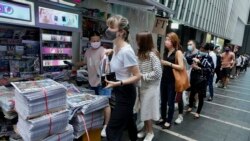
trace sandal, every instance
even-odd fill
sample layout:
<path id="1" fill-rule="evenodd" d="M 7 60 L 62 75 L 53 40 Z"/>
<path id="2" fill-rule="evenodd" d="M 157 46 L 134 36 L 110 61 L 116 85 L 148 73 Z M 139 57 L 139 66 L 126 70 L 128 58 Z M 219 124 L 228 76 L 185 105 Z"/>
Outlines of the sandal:
<path id="1" fill-rule="evenodd" d="M 197 113 L 194 114 L 194 119 L 199 119 L 200 117 L 201 116 Z"/>
<path id="2" fill-rule="evenodd" d="M 171 128 L 171 124 L 167 122 L 164 122 L 166 123 L 162 125 L 162 129 L 170 129 Z"/>
<path id="3" fill-rule="evenodd" d="M 187 112 L 189 113 L 192 112 L 192 108 L 188 108 Z"/>

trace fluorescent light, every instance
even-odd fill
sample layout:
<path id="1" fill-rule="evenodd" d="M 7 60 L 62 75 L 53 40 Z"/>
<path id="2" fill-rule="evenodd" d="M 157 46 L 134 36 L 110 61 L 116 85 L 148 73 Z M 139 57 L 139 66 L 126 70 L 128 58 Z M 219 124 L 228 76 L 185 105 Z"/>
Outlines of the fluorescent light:
<path id="1" fill-rule="evenodd" d="M 74 7 L 76 4 L 64 1 L 65 0 L 59 0 L 59 3 L 66 5 L 68 5 Z"/>
<path id="2" fill-rule="evenodd" d="M 171 23 L 171 29 L 179 29 L 179 23 Z"/>

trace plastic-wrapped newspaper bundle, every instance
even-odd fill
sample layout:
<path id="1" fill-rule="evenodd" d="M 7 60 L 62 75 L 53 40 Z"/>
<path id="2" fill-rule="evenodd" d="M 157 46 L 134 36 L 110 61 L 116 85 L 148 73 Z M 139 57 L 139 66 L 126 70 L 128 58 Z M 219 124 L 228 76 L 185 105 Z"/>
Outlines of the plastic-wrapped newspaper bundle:
<path id="1" fill-rule="evenodd" d="M 43 141 L 73 141 L 74 137 L 73 133 L 73 129 L 72 125 L 68 125 L 65 131 L 55 135 L 50 136 L 42 140 Z"/>
<path id="2" fill-rule="evenodd" d="M 108 106 L 109 100 L 108 102 L 108 97 L 102 96 L 93 95 L 89 94 L 85 94 L 81 95 L 78 95 L 68 98 L 68 105 L 69 105 L 72 112 L 71 114 L 73 117 L 70 122 L 70 124 L 72 124 L 74 128 L 74 132 L 75 138 L 78 138 L 86 132 L 86 130 L 93 129 L 97 129 L 102 127 L 104 119 L 103 114 L 103 109 Z"/>
<path id="3" fill-rule="evenodd" d="M 1 86 L 0 89 L 0 106 L 2 110 L 2 112 L 3 112 L 6 119 L 12 119 L 16 117 L 17 115 L 15 111 L 14 110 L 15 103 L 14 98 L 14 89 L 7 88 L 3 86 Z"/>
<path id="4" fill-rule="evenodd" d="M 65 131 L 66 128 L 68 124 L 68 110 L 63 110 L 65 111 L 61 111 L 54 113 L 48 114 L 40 117 L 28 120 L 21 119 L 23 118 L 19 116 L 18 122 L 17 125 L 17 130 L 22 137 L 24 141 L 39 141 L 49 136 L 59 134 Z"/>
<path id="5" fill-rule="evenodd" d="M 62 110 L 66 109 L 66 88 L 62 85 L 50 79 L 46 79 L 46 80 L 35 81 L 19 82 L 11 83 L 15 88 L 16 89 L 15 94 L 15 100 L 16 102 L 15 107 L 18 114 L 20 116 L 24 119 L 34 118 L 35 117 L 40 116 L 45 114 Z"/>

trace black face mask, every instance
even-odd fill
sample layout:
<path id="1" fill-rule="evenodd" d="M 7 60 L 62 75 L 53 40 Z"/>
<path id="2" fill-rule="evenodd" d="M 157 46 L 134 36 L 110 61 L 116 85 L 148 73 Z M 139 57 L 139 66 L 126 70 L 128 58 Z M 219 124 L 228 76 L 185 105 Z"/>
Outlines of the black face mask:
<path id="1" fill-rule="evenodd" d="M 114 40 L 116 37 L 116 32 L 110 31 L 108 28 L 105 32 L 105 35 L 108 40 Z"/>

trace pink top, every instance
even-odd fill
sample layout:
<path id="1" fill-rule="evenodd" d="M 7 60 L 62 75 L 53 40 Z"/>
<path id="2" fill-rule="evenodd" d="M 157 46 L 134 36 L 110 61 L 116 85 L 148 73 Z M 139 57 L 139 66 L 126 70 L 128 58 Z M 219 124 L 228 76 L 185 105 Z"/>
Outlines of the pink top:
<path id="1" fill-rule="evenodd" d="M 95 87 L 99 85 L 101 81 L 100 65 L 102 60 L 105 55 L 105 48 L 101 47 L 100 47 L 97 49 L 90 48 L 88 49 L 87 50 L 84 56 L 84 62 L 88 63 L 87 64 L 88 74 L 89 84 L 92 86 L 90 87 Z"/>

